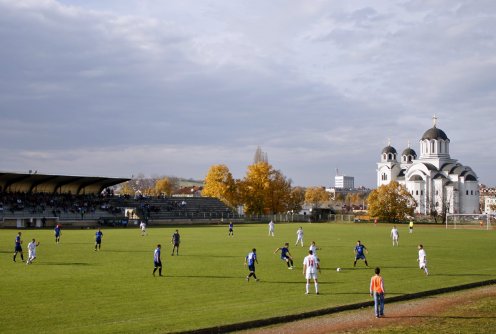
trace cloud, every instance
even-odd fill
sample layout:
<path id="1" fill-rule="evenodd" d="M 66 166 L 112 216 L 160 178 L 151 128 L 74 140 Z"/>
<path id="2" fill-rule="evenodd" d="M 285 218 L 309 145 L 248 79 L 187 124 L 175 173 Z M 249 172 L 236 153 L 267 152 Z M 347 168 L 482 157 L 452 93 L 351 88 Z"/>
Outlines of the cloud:
<path id="1" fill-rule="evenodd" d="M 484 153 L 472 148 L 478 143 L 496 144 L 490 131 L 496 126 L 493 115 L 495 46 L 492 30 L 496 9 L 492 2 L 400 2 L 379 1 L 364 6 L 357 2 L 318 1 L 310 3 L 278 1 L 269 2 L 189 1 L 80 1 L 76 0 L 12 1 L 0 0 L 0 72 L 1 140 L 5 159 L 0 168 L 9 170 L 46 169 L 52 173 L 117 176 L 137 174 L 203 177 L 213 163 L 226 163 L 237 177 L 242 177 L 259 144 L 268 155 L 270 162 L 298 185 L 331 185 L 335 167 L 357 178 L 356 185 L 375 186 L 375 165 L 388 137 L 399 151 L 410 141 L 414 150 L 422 133 L 431 126 L 431 115 L 438 114 L 443 130 L 453 139 L 451 146 L 460 161 L 472 167 L 488 184 L 496 184 L 496 179 L 489 171 Z"/>

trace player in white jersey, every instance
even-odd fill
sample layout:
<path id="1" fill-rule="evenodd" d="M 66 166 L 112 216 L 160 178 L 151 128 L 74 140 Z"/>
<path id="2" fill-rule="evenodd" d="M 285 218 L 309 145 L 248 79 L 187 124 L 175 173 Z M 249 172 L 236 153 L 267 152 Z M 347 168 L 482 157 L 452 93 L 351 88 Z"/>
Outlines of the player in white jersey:
<path id="1" fill-rule="evenodd" d="M 424 249 L 422 244 L 419 244 L 418 247 L 418 258 L 417 260 L 419 264 L 419 268 L 424 271 L 425 275 L 429 275 L 427 267 L 427 264 L 426 253 Z"/>
<path id="2" fill-rule="evenodd" d="M 396 244 L 396 246 L 399 246 L 398 240 L 399 238 L 399 233 L 397 228 L 395 227 L 397 226 L 393 226 L 393 227 L 390 234 L 392 238 L 393 248 Z"/>
<path id="3" fill-rule="evenodd" d="M 146 223 L 143 221 L 142 220 L 139 226 L 141 230 L 141 235 L 143 236 L 147 235 L 146 228 Z"/>
<path id="4" fill-rule="evenodd" d="M 295 245 L 297 245 L 299 241 L 301 243 L 301 247 L 305 246 L 304 245 L 304 243 L 303 239 L 304 233 L 302 227 L 300 226 L 296 233 L 297 235 L 297 239 Z"/>
<path id="5" fill-rule="evenodd" d="M 315 289 L 316 294 L 319 294 L 318 288 L 318 284 L 317 271 L 320 272 L 320 265 L 318 260 L 311 250 L 308 251 L 309 255 L 308 255 L 304 258 L 303 265 L 303 274 L 305 275 L 306 281 L 306 295 L 307 293 L 308 295 L 309 291 L 310 280 L 313 279 L 314 283 Z"/>
<path id="6" fill-rule="evenodd" d="M 313 255 L 318 258 L 317 254 L 317 250 L 319 250 L 322 248 L 317 247 L 315 241 L 312 241 L 311 246 L 310 244 L 309 250 L 312 251 Z"/>
<path id="7" fill-rule="evenodd" d="M 273 221 L 271 220 L 268 225 L 269 227 L 269 236 L 274 236 L 274 229 L 275 225 Z"/>
<path id="8" fill-rule="evenodd" d="M 26 264 L 31 264 L 36 257 L 36 247 L 39 246 L 39 242 L 36 242 L 34 238 L 33 238 L 31 242 L 28 245 L 28 258 L 26 262 Z"/>

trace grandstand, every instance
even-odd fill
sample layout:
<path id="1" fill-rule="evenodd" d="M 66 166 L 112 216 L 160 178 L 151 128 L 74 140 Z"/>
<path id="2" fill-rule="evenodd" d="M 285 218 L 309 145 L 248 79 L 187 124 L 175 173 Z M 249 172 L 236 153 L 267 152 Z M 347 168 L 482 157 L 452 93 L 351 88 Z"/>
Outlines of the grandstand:
<path id="1" fill-rule="evenodd" d="M 86 227 L 102 225 L 121 226 L 127 226 L 130 220 L 145 220 L 149 223 L 156 224 L 221 221 L 225 219 L 238 219 L 237 214 L 218 199 L 202 197 L 145 197 L 115 196 L 110 187 L 129 180 L 124 178 L 115 178 L 30 174 L 0 173 L 0 227 L 21 228 L 40 227 L 51 227 L 60 222 L 66 227 Z"/>

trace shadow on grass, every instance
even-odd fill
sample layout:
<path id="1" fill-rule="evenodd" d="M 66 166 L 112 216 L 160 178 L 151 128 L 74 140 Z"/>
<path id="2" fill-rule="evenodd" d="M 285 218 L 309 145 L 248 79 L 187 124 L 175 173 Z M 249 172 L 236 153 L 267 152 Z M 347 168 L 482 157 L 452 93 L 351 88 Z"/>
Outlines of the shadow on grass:
<path id="1" fill-rule="evenodd" d="M 66 266 L 91 266 L 95 264 L 80 262 L 38 262 L 38 265 L 47 265 Z"/>

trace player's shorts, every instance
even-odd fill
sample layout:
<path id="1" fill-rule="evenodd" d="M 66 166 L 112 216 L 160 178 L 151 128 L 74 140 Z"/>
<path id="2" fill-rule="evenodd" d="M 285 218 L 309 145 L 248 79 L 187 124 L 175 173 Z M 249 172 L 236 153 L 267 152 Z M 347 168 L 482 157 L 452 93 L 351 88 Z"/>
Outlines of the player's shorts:
<path id="1" fill-rule="evenodd" d="M 422 261 L 424 262 L 419 262 L 419 268 L 422 269 L 426 267 L 426 261 Z"/>
<path id="2" fill-rule="evenodd" d="M 15 252 L 22 252 L 23 250 L 22 251 L 22 246 L 20 245 L 16 245 L 15 248 Z"/>
<path id="3" fill-rule="evenodd" d="M 255 265 L 254 264 L 252 265 L 248 265 L 248 268 L 250 272 L 255 272 Z"/>
<path id="4" fill-rule="evenodd" d="M 96 244 L 101 244 L 101 239 L 96 239 Z"/>
<path id="5" fill-rule="evenodd" d="M 364 254 L 360 255 L 356 255 L 355 257 L 355 260 L 366 260 L 366 258 Z"/>
<path id="6" fill-rule="evenodd" d="M 36 258 L 36 252 L 28 252 L 28 258 Z"/>
<path id="7" fill-rule="evenodd" d="M 229 228 L 229 232 L 233 232 L 233 229 L 231 228 Z"/>
<path id="8" fill-rule="evenodd" d="M 281 260 L 288 261 L 290 260 L 290 257 L 288 256 L 281 256 Z"/>
<path id="9" fill-rule="evenodd" d="M 396 241 L 397 241 L 399 237 L 397 236 L 393 236 L 392 239 Z"/>
<path id="10" fill-rule="evenodd" d="M 154 261 L 154 267 L 162 267 L 162 265 L 161 261 Z"/>
<path id="11" fill-rule="evenodd" d="M 59 237 L 60 236 L 60 232 L 55 232 L 54 235 L 55 233 L 55 237 Z"/>
<path id="12" fill-rule="evenodd" d="M 305 276 L 307 280 L 308 279 L 317 279 L 317 273 L 315 272 L 309 272 L 307 271 Z"/>

